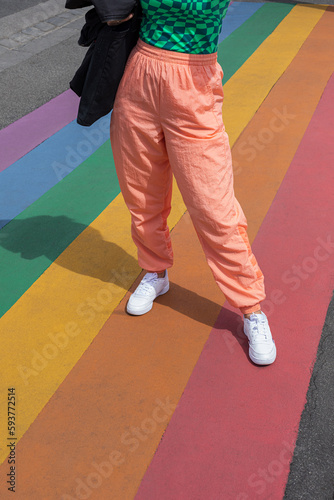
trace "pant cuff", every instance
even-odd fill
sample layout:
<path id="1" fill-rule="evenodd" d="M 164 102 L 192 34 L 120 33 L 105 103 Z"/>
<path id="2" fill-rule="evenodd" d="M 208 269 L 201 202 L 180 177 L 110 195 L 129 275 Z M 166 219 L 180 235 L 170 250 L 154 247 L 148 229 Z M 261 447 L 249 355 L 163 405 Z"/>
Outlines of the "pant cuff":
<path id="1" fill-rule="evenodd" d="M 261 308 L 260 303 L 258 303 L 252 306 L 244 307 L 240 308 L 240 310 L 242 313 L 243 314 L 250 314 L 256 311 L 261 310 Z"/>

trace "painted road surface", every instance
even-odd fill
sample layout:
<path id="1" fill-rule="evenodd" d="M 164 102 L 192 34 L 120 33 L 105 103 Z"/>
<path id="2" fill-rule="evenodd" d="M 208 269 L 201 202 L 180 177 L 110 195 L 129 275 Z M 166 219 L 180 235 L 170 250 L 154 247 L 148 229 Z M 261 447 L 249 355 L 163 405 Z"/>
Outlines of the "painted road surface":
<path id="1" fill-rule="evenodd" d="M 262 307 L 269 317 L 279 353 L 275 364 L 261 368 L 250 363 L 240 313 L 229 306 L 214 282 L 176 184 L 169 221 L 175 258 L 169 293 L 157 299 L 150 314 L 132 318 L 125 313 L 126 300 L 142 278 L 130 232 L 130 219 L 118 186 L 108 135 L 110 115 L 86 129 L 76 123 L 78 100 L 67 86 L 85 51 L 75 45 L 84 17 L 80 10 L 69 15 L 60 2 L 43 4 L 44 35 L 31 29 L 29 40 L 22 37 L 23 29 L 36 28 L 36 1 L 1 17 L 0 70 L 4 87 L 13 80 L 12 106 L 4 102 L 4 125 L 0 132 L 0 246 L 1 306 L 0 498 L 12 498 L 14 488 L 17 499 L 221 500 L 288 499 L 332 500 L 334 491 L 333 320 L 334 256 L 333 212 L 334 10 L 332 6 L 245 2 L 231 2 L 223 27 L 217 57 L 224 70 L 224 120 L 232 148 L 236 195 L 245 211 L 252 248 L 265 274 L 267 297 Z M 7 423 L 8 399 L 15 400 L 15 434 L 10 436 Z M 28 103 L 21 102 L 25 74 Z M 32 83 L 33 72 L 42 74 L 46 75 Z"/>

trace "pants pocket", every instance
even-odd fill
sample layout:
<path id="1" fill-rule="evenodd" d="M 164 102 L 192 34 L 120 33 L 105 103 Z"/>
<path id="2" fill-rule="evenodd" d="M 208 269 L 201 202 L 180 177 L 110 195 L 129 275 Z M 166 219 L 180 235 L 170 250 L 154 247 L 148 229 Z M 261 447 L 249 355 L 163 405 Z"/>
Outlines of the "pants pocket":
<path id="1" fill-rule="evenodd" d="M 223 71 L 221 67 L 217 61 L 215 65 L 205 66 L 201 68 L 202 70 L 203 82 L 207 92 L 210 97 L 211 101 L 211 105 L 210 107 L 215 119 L 218 126 L 220 130 L 225 130 L 222 117 L 222 110 L 224 95 L 222 83 Z"/>

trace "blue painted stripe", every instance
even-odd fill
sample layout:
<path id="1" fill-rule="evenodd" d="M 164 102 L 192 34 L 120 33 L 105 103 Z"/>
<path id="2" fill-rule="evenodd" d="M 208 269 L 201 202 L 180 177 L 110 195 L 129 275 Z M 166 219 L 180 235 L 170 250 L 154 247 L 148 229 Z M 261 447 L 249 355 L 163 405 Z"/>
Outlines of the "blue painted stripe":
<path id="1" fill-rule="evenodd" d="M 0 173 L 0 228 L 14 218 L 71 172 L 92 154 L 109 139 L 110 114 L 98 121 L 89 128 L 82 127 L 73 121 L 9 167 Z"/>
<path id="2" fill-rule="evenodd" d="M 222 30 L 219 37 L 219 44 L 226 38 L 234 31 L 238 28 L 248 19 L 260 8 L 263 6 L 263 3 L 247 2 L 232 2 L 229 6 L 225 17 L 222 24 Z"/>

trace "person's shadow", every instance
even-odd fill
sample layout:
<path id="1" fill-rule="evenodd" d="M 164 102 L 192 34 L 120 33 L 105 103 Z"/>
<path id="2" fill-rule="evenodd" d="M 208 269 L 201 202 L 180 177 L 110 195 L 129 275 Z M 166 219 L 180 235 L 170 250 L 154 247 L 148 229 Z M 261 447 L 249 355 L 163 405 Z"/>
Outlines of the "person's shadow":
<path id="1" fill-rule="evenodd" d="M 8 251 L 19 254 L 21 258 L 30 261 L 41 259 L 40 266 L 35 262 L 35 268 L 39 267 L 42 273 L 54 260 L 60 266 L 78 274 L 84 275 L 99 279 L 103 282 L 115 283 L 127 290 L 132 283 L 122 278 L 128 270 L 133 277 L 137 273 L 138 278 L 131 291 L 141 278 L 141 270 L 135 258 L 115 243 L 104 240 L 99 231 L 90 226 L 77 222 L 66 216 L 56 216 L 44 215 L 22 219 L 14 219 L 0 230 L 0 245 Z M 202 296 L 171 281 L 169 293 L 156 299 L 163 305 L 179 312 L 201 323 L 214 327 L 214 318 L 219 318 L 216 322 L 216 328 L 229 330 L 234 334 L 238 341 L 242 345 L 240 333 L 240 315 L 225 309 L 221 315 L 222 306 Z M 63 252 L 70 244 L 72 250 Z"/>
<path id="2" fill-rule="evenodd" d="M 45 215 L 22 219 L 14 219 L 0 231 L 0 245 L 7 250 L 20 255 L 23 260 L 41 260 L 40 266 L 45 268 L 57 259 L 56 264 L 78 274 L 94 277 L 104 282 L 111 282 L 115 266 L 120 267 L 126 262 L 131 269 L 138 268 L 138 275 L 140 271 L 135 259 L 115 243 L 104 240 L 99 231 L 90 226 L 77 222 L 66 216 L 54 216 Z M 70 244 L 71 251 L 63 252 Z"/>

